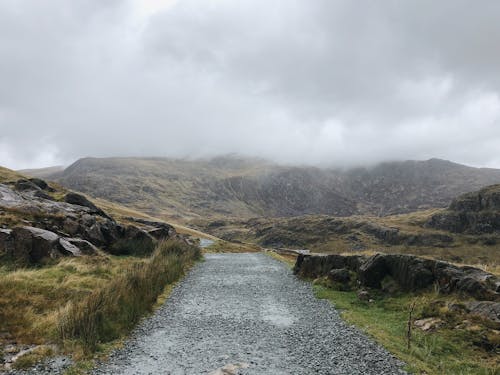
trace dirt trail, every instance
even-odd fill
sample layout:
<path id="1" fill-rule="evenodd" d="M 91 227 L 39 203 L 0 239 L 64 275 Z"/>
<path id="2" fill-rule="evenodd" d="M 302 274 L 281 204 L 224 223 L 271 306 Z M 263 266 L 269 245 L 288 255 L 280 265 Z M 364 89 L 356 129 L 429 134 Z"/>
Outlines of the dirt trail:
<path id="1" fill-rule="evenodd" d="M 364 335 L 344 323 L 329 302 L 315 298 L 309 284 L 296 279 L 283 264 L 263 254 L 207 254 L 204 262 L 199 263 L 175 289 L 169 299 L 154 315 L 143 322 L 123 348 L 114 353 L 109 362 L 96 370 L 94 374 L 261 374 L 277 375 L 285 374 L 401 374 L 400 363 Z"/>

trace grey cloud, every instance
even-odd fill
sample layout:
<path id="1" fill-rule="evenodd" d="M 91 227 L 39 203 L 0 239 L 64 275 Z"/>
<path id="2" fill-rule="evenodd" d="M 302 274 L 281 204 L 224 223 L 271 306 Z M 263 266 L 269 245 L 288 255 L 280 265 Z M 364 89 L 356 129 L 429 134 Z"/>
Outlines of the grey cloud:
<path id="1" fill-rule="evenodd" d="M 492 0 L 472 5 L 467 1 L 440 1 L 358 3 L 350 1 L 310 0 L 180 0 L 145 18 L 137 12 L 139 1 L 59 1 L 5 1 L 0 3 L 0 137 L 0 164 L 16 167 L 69 162 L 81 156 L 153 155 L 198 157 L 234 152 L 267 157 L 283 162 L 329 165 L 356 165 L 398 159 L 440 157 L 476 165 L 500 165 L 496 150 L 500 149 L 500 49 L 500 3 Z"/>

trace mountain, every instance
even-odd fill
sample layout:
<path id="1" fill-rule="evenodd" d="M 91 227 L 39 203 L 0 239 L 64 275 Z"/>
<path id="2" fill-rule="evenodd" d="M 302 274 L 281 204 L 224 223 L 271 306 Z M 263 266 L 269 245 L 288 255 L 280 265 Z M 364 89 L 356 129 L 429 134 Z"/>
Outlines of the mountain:
<path id="1" fill-rule="evenodd" d="M 42 179 L 64 170 L 66 168 L 63 166 L 53 166 L 51 167 L 42 168 L 36 169 L 25 169 L 17 171 L 19 172 L 19 173 L 37 178 L 42 178 Z"/>
<path id="2" fill-rule="evenodd" d="M 264 160 L 229 156 L 205 160 L 182 160 L 162 158 L 85 158 L 79 160 L 64 170 L 44 177 L 57 181 L 66 187 L 138 209 L 157 216 L 189 220 L 201 217 L 217 218 L 224 217 L 287 217 L 308 214 L 320 214 L 340 216 L 367 214 L 378 216 L 408 212 L 435 207 L 445 207 L 458 195 L 500 182 L 500 170 L 470 167 L 438 159 L 383 163 L 373 167 L 344 170 L 303 166 L 287 166 L 275 164 Z"/>

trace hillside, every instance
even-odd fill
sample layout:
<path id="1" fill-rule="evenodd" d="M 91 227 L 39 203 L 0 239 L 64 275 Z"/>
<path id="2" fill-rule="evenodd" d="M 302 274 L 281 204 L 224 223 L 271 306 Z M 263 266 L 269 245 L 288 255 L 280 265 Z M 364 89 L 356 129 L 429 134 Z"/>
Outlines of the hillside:
<path id="1" fill-rule="evenodd" d="M 347 170 L 278 165 L 259 159 L 248 159 L 229 156 L 206 160 L 178 160 L 162 158 L 85 158 L 79 160 L 61 172 L 43 174 L 47 178 L 54 180 L 69 188 L 84 192 L 93 196 L 126 205 L 153 215 L 185 220 L 207 217 L 288 217 L 309 214 L 319 214 L 341 216 L 364 214 L 379 216 L 402 213 L 437 207 L 445 207 L 458 195 L 500 182 L 500 170 L 470 167 L 438 159 L 384 163 L 371 168 L 359 168 Z"/>

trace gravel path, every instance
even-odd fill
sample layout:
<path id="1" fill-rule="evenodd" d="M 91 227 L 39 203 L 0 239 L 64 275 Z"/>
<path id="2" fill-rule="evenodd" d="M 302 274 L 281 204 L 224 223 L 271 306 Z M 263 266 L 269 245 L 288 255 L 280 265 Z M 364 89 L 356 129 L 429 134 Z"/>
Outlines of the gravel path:
<path id="1" fill-rule="evenodd" d="M 316 299 L 309 284 L 295 278 L 289 269 L 280 262 L 264 254 L 206 254 L 204 262 L 199 263 L 175 289 L 166 303 L 150 318 L 143 321 L 122 349 L 115 352 L 107 363 L 95 370 L 93 374 L 222 374 L 378 374 L 402 374 L 401 363 L 357 330 L 346 325 L 328 301 Z"/>

